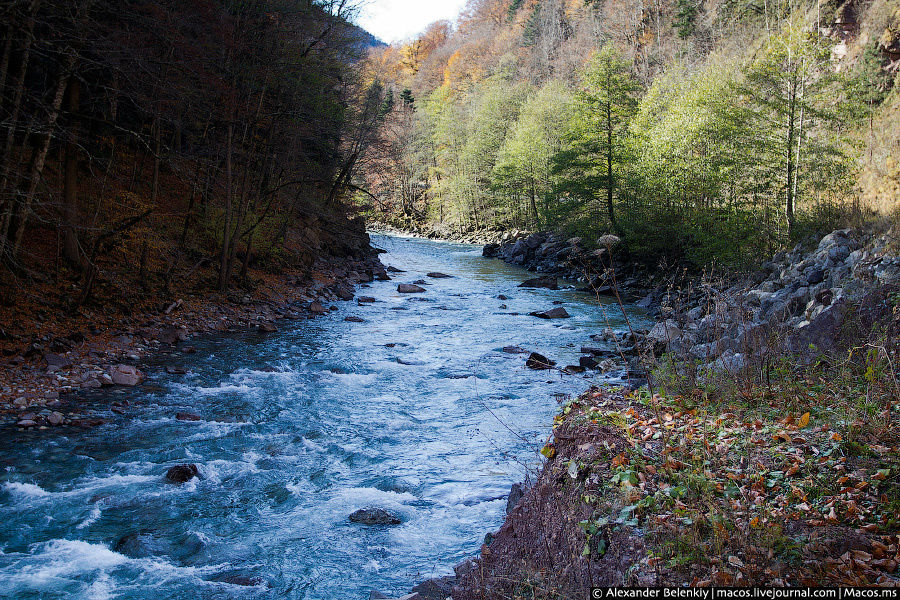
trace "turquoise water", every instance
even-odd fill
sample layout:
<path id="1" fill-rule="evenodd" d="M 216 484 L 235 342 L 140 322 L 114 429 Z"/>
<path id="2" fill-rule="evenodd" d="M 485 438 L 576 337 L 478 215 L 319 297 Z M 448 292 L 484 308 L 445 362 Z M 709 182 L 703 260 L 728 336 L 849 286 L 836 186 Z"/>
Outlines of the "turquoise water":
<path id="1" fill-rule="evenodd" d="M 0 440 L 0 596 L 12 598 L 206 599 L 280 597 L 317 599 L 368 598 L 370 589 L 400 595 L 424 579 L 452 573 L 452 566 L 477 552 L 483 536 L 501 525 L 509 486 L 539 464 L 536 451 L 548 436 L 558 394 L 574 394 L 599 380 L 524 369 L 525 356 L 501 353 L 502 346 L 519 345 L 566 364 L 577 363 L 580 346 L 604 326 L 623 327 L 618 309 L 571 289 L 555 291 L 518 289 L 527 272 L 481 256 L 479 247 L 373 235 L 373 243 L 389 251 L 381 261 L 407 271 L 358 292 L 379 299 L 375 304 L 342 303 L 336 313 L 310 321 L 281 321 L 279 333 L 220 336 L 192 341 L 198 353 L 161 355 L 140 366 L 151 376 L 147 385 L 129 390 L 105 390 L 82 400 L 103 412 L 115 400 L 131 403 L 127 416 L 107 412 L 111 422 L 94 430 L 3 431 Z M 398 526 L 366 526 L 348 522 L 350 512 L 369 506 L 385 508 L 404 519 Z M 168 466 L 196 462 L 203 477 L 179 486 L 163 481 Z M 554 300 L 562 300 L 572 319 L 548 321 L 527 316 L 528 311 L 550 309 Z M 425 294 L 401 297 L 395 286 L 422 278 L 430 283 Z M 184 423 L 173 418 L 178 411 L 197 413 L 202 421 Z M 188 375 L 166 375 L 165 366 L 187 367 Z M 454 275 L 449 279 L 427 279 L 429 270 Z M 344 322 L 348 315 L 363 317 L 366 323 Z"/>

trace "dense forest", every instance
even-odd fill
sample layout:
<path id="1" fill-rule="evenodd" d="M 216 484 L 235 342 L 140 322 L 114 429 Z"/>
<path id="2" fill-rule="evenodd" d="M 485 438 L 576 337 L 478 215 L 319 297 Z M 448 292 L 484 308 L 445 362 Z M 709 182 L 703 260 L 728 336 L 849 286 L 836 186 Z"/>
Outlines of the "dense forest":
<path id="1" fill-rule="evenodd" d="M 590 241 L 607 232 L 620 235 L 633 256 L 653 262 L 663 257 L 699 266 L 713 262 L 739 266 L 813 233 L 891 211 L 900 188 L 897 154 L 900 99 L 895 84 L 900 48 L 900 6 L 889 0 L 803 1 L 721 0 L 663 0 L 651 3 L 626 0 L 472 0 L 455 25 L 439 21 L 410 42 L 372 51 L 368 64 L 370 80 L 386 87 L 384 122 L 365 169 L 367 195 L 359 199 L 378 219 L 409 227 L 426 223 L 449 236 L 478 230 L 565 229 Z"/>
<path id="2" fill-rule="evenodd" d="M 350 23 L 357 8 L 346 0 L 163 1 L 73 0 L 64 2 L 5 0 L 0 8 L 0 299 L 7 307 L 34 300 L 72 310 L 95 300 L 116 300 L 123 309 L 136 301 L 126 282 L 164 295 L 183 285 L 222 290 L 245 279 L 254 262 L 304 266 L 320 254 L 354 251 L 342 202 L 356 161 L 373 125 L 361 96 L 357 64 L 375 39 Z"/>

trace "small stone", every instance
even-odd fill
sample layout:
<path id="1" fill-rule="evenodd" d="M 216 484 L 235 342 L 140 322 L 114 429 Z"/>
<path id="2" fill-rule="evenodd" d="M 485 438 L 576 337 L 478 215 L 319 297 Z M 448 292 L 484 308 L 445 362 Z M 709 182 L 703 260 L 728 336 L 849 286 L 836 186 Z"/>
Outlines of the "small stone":
<path id="1" fill-rule="evenodd" d="M 65 416 L 58 412 L 53 412 L 47 417 L 47 421 L 52 425 L 57 426 L 62 425 L 65 420 Z"/>
<path id="2" fill-rule="evenodd" d="M 407 294 L 412 293 L 424 293 L 426 290 L 418 285 L 412 284 L 404 284 L 402 283 L 398 285 L 397 292 Z"/>
<path id="3" fill-rule="evenodd" d="M 344 321 L 348 322 L 363 323 L 366 321 L 362 318 L 357 316 L 347 316 L 349 317 L 345 317 Z"/>
<path id="4" fill-rule="evenodd" d="M 109 376 L 113 384 L 132 387 L 138 385 L 145 377 L 143 373 L 138 369 L 130 365 L 115 365 L 110 371 Z"/>

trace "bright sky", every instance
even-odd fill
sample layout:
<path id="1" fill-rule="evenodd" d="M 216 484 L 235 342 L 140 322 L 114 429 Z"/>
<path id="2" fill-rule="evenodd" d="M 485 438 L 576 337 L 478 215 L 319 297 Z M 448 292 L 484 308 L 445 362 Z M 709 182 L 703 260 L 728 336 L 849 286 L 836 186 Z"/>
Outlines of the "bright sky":
<path id="1" fill-rule="evenodd" d="M 365 29 L 386 43 L 391 43 L 407 39 L 420 32 L 430 23 L 444 19 L 453 21 L 457 16 L 465 4 L 465 0 L 368 0 L 363 5 L 358 24 Z"/>

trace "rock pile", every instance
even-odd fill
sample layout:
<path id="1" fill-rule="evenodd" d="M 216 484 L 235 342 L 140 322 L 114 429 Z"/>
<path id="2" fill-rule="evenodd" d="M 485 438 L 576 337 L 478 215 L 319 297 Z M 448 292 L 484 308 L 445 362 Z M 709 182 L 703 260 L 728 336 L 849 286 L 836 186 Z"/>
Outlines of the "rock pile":
<path id="1" fill-rule="evenodd" d="M 900 285 L 900 258 L 890 252 L 886 237 L 866 245 L 849 230 L 838 230 L 824 236 L 813 249 L 805 252 L 799 245 L 789 252 L 779 253 L 748 280 L 723 289 L 707 286 L 702 294 L 689 300 L 677 312 L 673 310 L 646 335 L 646 345 L 656 353 L 670 351 L 692 358 L 707 370 L 737 374 L 771 351 L 801 353 L 828 351 L 837 347 L 843 326 L 851 313 L 872 322 L 889 310 L 888 292 Z"/>
<path id="2" fill-rule="evenodd" d="M 545 287 L 556 290 L 556 277 L 588 284 L 586 291 L 605 293 L 611 291 L 602 275 L 610 263 L 608 248 L 619 241 L 615 236 L 604 236 L 596 242 L 604 241 L 608 244 L 592 251 L 582 238 L 576 237 L 567 238 L 558 234 L 544 232 L 532 233 L 516 231 L 504 234 L 499 242 L 488 244 L 483 248 L 482 255 L 487 258 L 499 258 L 509 263 L 546 275 L 523 283 L 523 287 Z"/>

